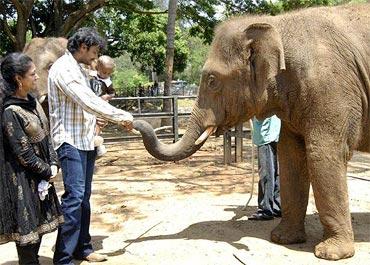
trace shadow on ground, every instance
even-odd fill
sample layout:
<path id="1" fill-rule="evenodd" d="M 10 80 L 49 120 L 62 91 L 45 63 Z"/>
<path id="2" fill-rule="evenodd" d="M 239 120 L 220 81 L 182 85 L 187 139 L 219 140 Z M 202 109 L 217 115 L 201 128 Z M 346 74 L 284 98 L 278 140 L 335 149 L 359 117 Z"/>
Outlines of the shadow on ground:
<path id="1" fill-rule="evenodd" d="M 133 243 L 131 244 L 148 241 L 178 239 L 195 240 L 204 240 L 224 242 L 229 244 L 237 249 L 249 250 L 248 246 L 240 242 L 243 238 L 248 237 L 259 238 L 270 242 L 270 233 L 275 226 L 279 223 L 280 217 L 270 221 L 262 221 L 240 220 L 233 219 L 225 221 L 213 220 L 195 223 L 182 230 L 177 233 L 172 234 L 148 236 L 135 239 L 130 239 L 125 242 Z M 317 214 L 306 215 L 306 224 L 307 242 L 302 244 L 285 245 L 288 249 L 299 251 L 312 252 L 315 245 L 319 242 L 322 237 L 323 231 Z M 352 213 L 352 219 L 355 236 L 355 242 L 370 242 L 370 229 L 359 229 L 370 225 L 364 220 L 370 220 L 370 213 Z M 236 206 L 233 208 L 225 208 L 225 211 L 234 211 L 238 219 L 242 217 L 241 209 L 244 206 Z M 246 207 L 244 216 L 253 213 L 256 207 Z M 259 222 L 259 229 L 255 229 L 255 225 L 250 225 L 252 222 Z M 367 231 L 361 234 L 359 231 Z"/>

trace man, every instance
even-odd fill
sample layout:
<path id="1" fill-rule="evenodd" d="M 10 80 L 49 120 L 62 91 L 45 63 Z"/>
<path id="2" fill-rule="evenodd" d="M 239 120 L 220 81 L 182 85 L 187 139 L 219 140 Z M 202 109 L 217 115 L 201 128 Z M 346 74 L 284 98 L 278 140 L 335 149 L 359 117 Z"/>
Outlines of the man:
<path id="1" fill-rule="evenodd" d="M 276 217 L 281 217 L 280 194 L 280 187 L 277 156 L 277 142 L 278 142 L 281 125 L 280 119 L 275 115 L 262 121 L 260 121 L 255 118 L 253 120 L 253 143 L 258 146 L 258 161 L 259 175 L 258 206 L 258 211 L 247 219 L 252 220 L 270 220 Z"/>
<path id="2" fill-rule="evenodd" d="M 131 114 L 116 108 L 94 94 L 90 87 L 87 73 L 80 64 L 90 65 L 98 56 L 99 52 L 105 45 L 104 41 L 93 28 L 80 28 L 68 41 L 66 53 L 55 62 L 49 72 L 48 83 L 50 126 L 53 146 L 57 152 L 62 171 L 65 192 L 61 200 L 65 223 L 59 228 L 54 256 L 54 264 L 72 264 L 72 258 L 94 262 L 106 261 L 106 256 L 95 253 L 92 248 L 89 230 L 90 224 L 90 205 L 91 185 L 96 155 L 94 148 L 94 133 L 96 123 L 103 126 L 106 120 L 118 124 L 131 131 L 133 118 Z"/>

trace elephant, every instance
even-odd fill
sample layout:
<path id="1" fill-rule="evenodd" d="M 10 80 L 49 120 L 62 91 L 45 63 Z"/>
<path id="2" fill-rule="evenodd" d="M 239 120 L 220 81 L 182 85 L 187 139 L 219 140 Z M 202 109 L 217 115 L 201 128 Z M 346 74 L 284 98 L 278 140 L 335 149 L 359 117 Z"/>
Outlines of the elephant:
<path id="1" fill-rule="evenodd" d="M 23 51 L 26 54 L 31 58 L 36 66 L 36 72 L 40 78 L 37 81 L 36 89 L 32 92 L 34 96 L 38 99 L 40 103 L 43 103 L 47 95 L 47 83 L 48 71 L 52 64 L 61 56 L 65 53 L 67 46 L 67 39 L 60 37 L 58 38 L 52 37 L 48 38 L 33 38 L 25 47 Z"/>
<path id="2" fill-rule="evenodd" d="M 220 135 L 226 129 L 255 117 L 262 119 L 276 114 L 283 122 L 278 147 L 280 169 L 282 217 L 280 222 L 271 232 L 271 241 L 280 244 L 293 244 L 305 242 L 306 236 L 304 224 L 308 202 L 310 184 L 313 190 L 315 202 L 324 231 L 322 240 L 315 246 L 314 253 L 317 258 L 337 260 L 353 256 L 355 251 L 346 177 L 347 165 L 355 149 L 370 153 L 370 4 L 357 4 L 332 7 L 319 7 L 290 12 L 276 16 L 258 16 L 248 15 L 228 19 L 217 26 L 201 75 L 198 95 L 183 137 L 174 144 L 160 143 L 149 124 L 139 120 L 134 121 L 134 128 L 140 132 L 146 149 L 152 156 L 165 161 L 174 161 L 184 159 L 197 151 L 211 134 Z"/>

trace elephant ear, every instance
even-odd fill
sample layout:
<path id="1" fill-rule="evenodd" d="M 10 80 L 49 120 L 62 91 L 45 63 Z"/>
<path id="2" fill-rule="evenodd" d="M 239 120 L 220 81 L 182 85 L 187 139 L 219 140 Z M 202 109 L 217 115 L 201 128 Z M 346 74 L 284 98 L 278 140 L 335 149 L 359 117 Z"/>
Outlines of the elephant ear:
<path id="1" fill-rule="evenodd" d="M 280 71 L 285 70 L 285 62 L 284 51 L 280 34 L 272 25 L 265 23 L 256 23 L 248 26 L 244 32 L 246 34 L 247 44 L 249 47 L 250 55 L 249 59 L 251 72 L 251 82 L 252 88 L 257 105 L 259 101 L 263 101 L 267 99 L 267 88 L 268 84 Z"/>

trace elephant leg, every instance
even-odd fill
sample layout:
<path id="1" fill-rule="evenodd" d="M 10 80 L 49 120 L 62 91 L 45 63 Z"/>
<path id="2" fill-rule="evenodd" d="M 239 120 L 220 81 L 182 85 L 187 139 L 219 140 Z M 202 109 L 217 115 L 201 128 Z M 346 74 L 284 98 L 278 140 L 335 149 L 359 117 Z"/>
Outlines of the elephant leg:
<path id="1" fill-rule="evenodd" d="M 301 243 L 306 241 L 306 235 L 304 225 L 309 193 L 309 182 L 306 164 L 306 159 L 304 141 L 300 138 L 282 126 L 278 148 L 278 157 L 280 173 L 280 189 L 282 213 L 282 218 L 279 224 L 271 233 L 271 240 L 276 243 L 283 244 L 288 244 Z"/>
<path id="2" fill-rule="evenodd" d="M 307 162 L 315 199 L 316 206 L 319 213 L 320 220 L 324 228 L 324 239 L 315 248 L 315 255 L 320 258 L 331 260 L 336 260 L 353 256 L 354 254 L 353 232 L 351 222 L 346 175 L 347 159 L 348 155 L 344 153 L 345 148 L 340 148 L 346 144 L 333 140 L 328 137 L 321 137 L 321 139 L 325 139 L 325 143 L 314 141 L 307 145 Z"/>

